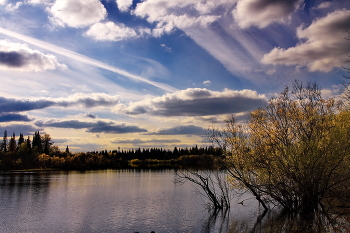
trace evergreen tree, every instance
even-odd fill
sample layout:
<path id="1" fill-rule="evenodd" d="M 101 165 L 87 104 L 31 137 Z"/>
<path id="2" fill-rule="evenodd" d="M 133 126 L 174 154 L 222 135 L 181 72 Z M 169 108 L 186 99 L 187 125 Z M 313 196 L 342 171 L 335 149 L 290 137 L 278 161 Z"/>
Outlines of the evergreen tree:
<path id="1" fill-rule="evenodd" d="M 31 150 L 31 141 L 29 135 L 26 141 L 26 144 L 28 149 Z"/>
<path id="2" fill-rule="evenodd" d="M 39 153 L 41 154 L 43 151 L 42 143 L 39 131 L 37 131 L 33 136 L 32 145 L 32 149 L 33 149 L 37 148 L 36 149 L 38 152 Z"/>
<path id="3" fill-rule="evenodd" d="M 10 139 L 8 151 L 10 152 L 14 152 L 16 149 L 16 145 L 15 134 L 14 132 Z"/>
<path id="4" fill-rule="evenodd" d="M 7 130 L 5 130 L 4 133 L 3 140 L 1 144 L 0 151 L 2 151 L 6 152 L 7 150 L 7 142 L 8 144 L 7 135 Z"/>
<path id="5" fill-rule="evenodd" d="M 17 148 L 19 149 L 20 145 L 23 143 L 24 143 L 25 140 L 23 135 L 21 132 L 18 140 Z"/>

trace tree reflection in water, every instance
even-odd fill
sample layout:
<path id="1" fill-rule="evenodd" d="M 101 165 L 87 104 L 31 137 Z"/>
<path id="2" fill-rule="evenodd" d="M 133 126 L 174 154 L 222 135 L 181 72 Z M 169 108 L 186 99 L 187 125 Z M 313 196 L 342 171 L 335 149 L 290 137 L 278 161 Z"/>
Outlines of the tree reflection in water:
<path id="1" fill-rule="evenodd" d="M 301 232 L 306 233 L 322 233 L 335 232 L 333 233 L 342 232 L 350 232 L 350 212 L 345 213 L 337 211 L 330 211 L 326 212 L 320 211 L 308 215 L 300 214 L 292 214 L 284 211 L 270 210 L 266 210 L 257 215 L 255 218 L 248 217 L 243 219 L 239 219 L 238 216 L 233 216 L 227 211 L 222 210 L 220 211 L 209 211 L 207 220 L 203 222 L 202 228 L 201 232 L 208 233 L 212 232 L 225 233 L 297 233 Z"/>

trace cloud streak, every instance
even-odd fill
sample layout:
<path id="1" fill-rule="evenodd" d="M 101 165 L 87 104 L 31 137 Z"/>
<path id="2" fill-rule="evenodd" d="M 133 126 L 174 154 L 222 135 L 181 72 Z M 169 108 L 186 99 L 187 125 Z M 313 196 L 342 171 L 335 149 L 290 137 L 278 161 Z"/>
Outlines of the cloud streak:
<path id="1" fill-rule="evenodd" d="M 51 121 L 53 120 L 50 121 L 37 121 L 36 120 L 35 125 L 39 127 L 49 127 L 60 128 L 83 129 L 87 129 L 86 132 L 95 133 L 100 133 L 119 134 L 147 132 L 148 131 L 137 126 L 122 124 L 116 124 L 112 122 L 96 121 L 98 122 L 84 122 L 76 120 L 56 121 Z"/>
<path id="2" fill-rule="evenodd" d="M 160 143 L 176 143 L 181 142 L 180 140 L 176 139 L 152 139 L 148 140 L 136 139 L 125 139 L 121 140 L 117 140 L 111 142 L 113 143 L 118 144 L 137 144 Z"/>
<path id="3" fill-rule="evenodd" d="M 10 113 L 6 114 L 0 114 L 0 122 L 8 122 L 17 121 L 28 122 L 32 121 L 27 115 L 23 115 L 15 113 Z"/>
<path id="4" fill-rule="evenodd" d="M 170 128 L 165 129 L 161 129 L 156 132 L 145 133 L 148 135 L 192 135 L 205 136 L 206 130 L 201 127 L 193 125 L 187 125 L 183 126 L 177 126 Z"/>
<path id="5" fill-rule="evenodd" d="M 82 63 L 107 70 L 121 75 L 132 79 L 137 81 L 144 82 L 159 88 L 168 92 L 173 92 L 177 89 L 166 84 L 161 83 L 152 81 L 147 79 L 130 73 L 126 71 L 106 64 L 78 53 L 62 48 L 40 40 L 14 32 L 5 29 L 0 27 L 0 33 L 26 42 L 36 46 L 50 51 L 67 57 Z"/>
<path id="6" fill-rule="evenodd" d="M 91 94 L 86 94 L 78 93 L 67 98 L 46 98 L 29 100 L 27 99 L 19 99 L 0 97 L 0 113 L 20 112 L 27 111 L 42 109 L 50 107 L 64 107 L 81 106 L 85 108 L 104 107 L 110 107 L 119 104 L 120 101 L 119 96 L 110 96 L 106 94 L 99 93 Z"/>

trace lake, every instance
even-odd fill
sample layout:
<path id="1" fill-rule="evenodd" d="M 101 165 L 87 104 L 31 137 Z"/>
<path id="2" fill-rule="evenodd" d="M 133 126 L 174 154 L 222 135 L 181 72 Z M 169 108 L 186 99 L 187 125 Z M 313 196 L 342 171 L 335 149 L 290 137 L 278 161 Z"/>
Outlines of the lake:
<path id="1" fill-rule="evenodd" d="M 319 232 L 319 228 L 324 232 L 349 232 L 350 227 L 347 221 L 350 217 L 341 217 L 336 223 L 337 231 L 329 230 L 327 224 L 327 218 L 317 216 L 317 223 L 300 218 L 292 219 L 287 215 L 282 215 L 274 210 L 264 213 L 259 206 L 256 200 L 247 194 L 232 199 L 232 206 L 229 212 L 214 213 L 205 208 L 206 200 L 198 192 L 195 186 L 188 182 L 181 185 L 174 184 L 174 170 L 126 169 L 128 170 L 109 170 L 80 172 L 68 171 L 32 172 L 14 172 L 0 173 L 0 203 L 1 213 L 0 232 L 84 232 L 149 233 L 153 231 L 157 233 L 185 233 L 268 232 Z M 237 204 L 244 200 L 244 205 Z"/>
<path id="2" fill-rule="evenodd" d="M 155 231 L 156 233 L 183 232 L 228 232 L 231 222 L 221 214 L 214 215 L 204 207 L 205 200 L 199 195 L 194 186 L 189 183 L 177 186 L 174 182 L 174 172 L 170 170 L 132 170 L 112 170 L 77 172 L 52 171 L 48 172 L 16 172 L 0 174 L 0 198 L 1 216 L 0 232 L 117 232 L 126 233 Z M 243 205 L 234 206 L 229 214 L 235 216 L 234 221 L 248 222 L 244 219 L 254 219 L 258 215 L 256 202 L 250 199 Z"/>

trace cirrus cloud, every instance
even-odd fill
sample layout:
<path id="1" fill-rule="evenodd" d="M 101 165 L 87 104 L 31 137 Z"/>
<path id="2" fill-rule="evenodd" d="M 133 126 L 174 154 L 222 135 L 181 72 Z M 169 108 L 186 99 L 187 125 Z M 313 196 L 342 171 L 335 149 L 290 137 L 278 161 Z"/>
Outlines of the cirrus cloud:
<path id="1" fill-rule="evenodd" d="M 279 48 L 275 48 L 261 59 L 264 64 L 300 65 L 307 66 L 310 71 L 330 72 L 335 67 L 339 67 L 345 64 L 346 60 L 345 54 L 349 54 L 350 50 L 349 41 L 345 40 L 345 37 L 349 34 L 345 31 L 350 29 L 350 10 L 338 10 L 314 21 L 310 26 L 305 28 L 301 27 L 297 28 L 297 37 L 305 41 L 293 47 L 287 49 Z"/>

